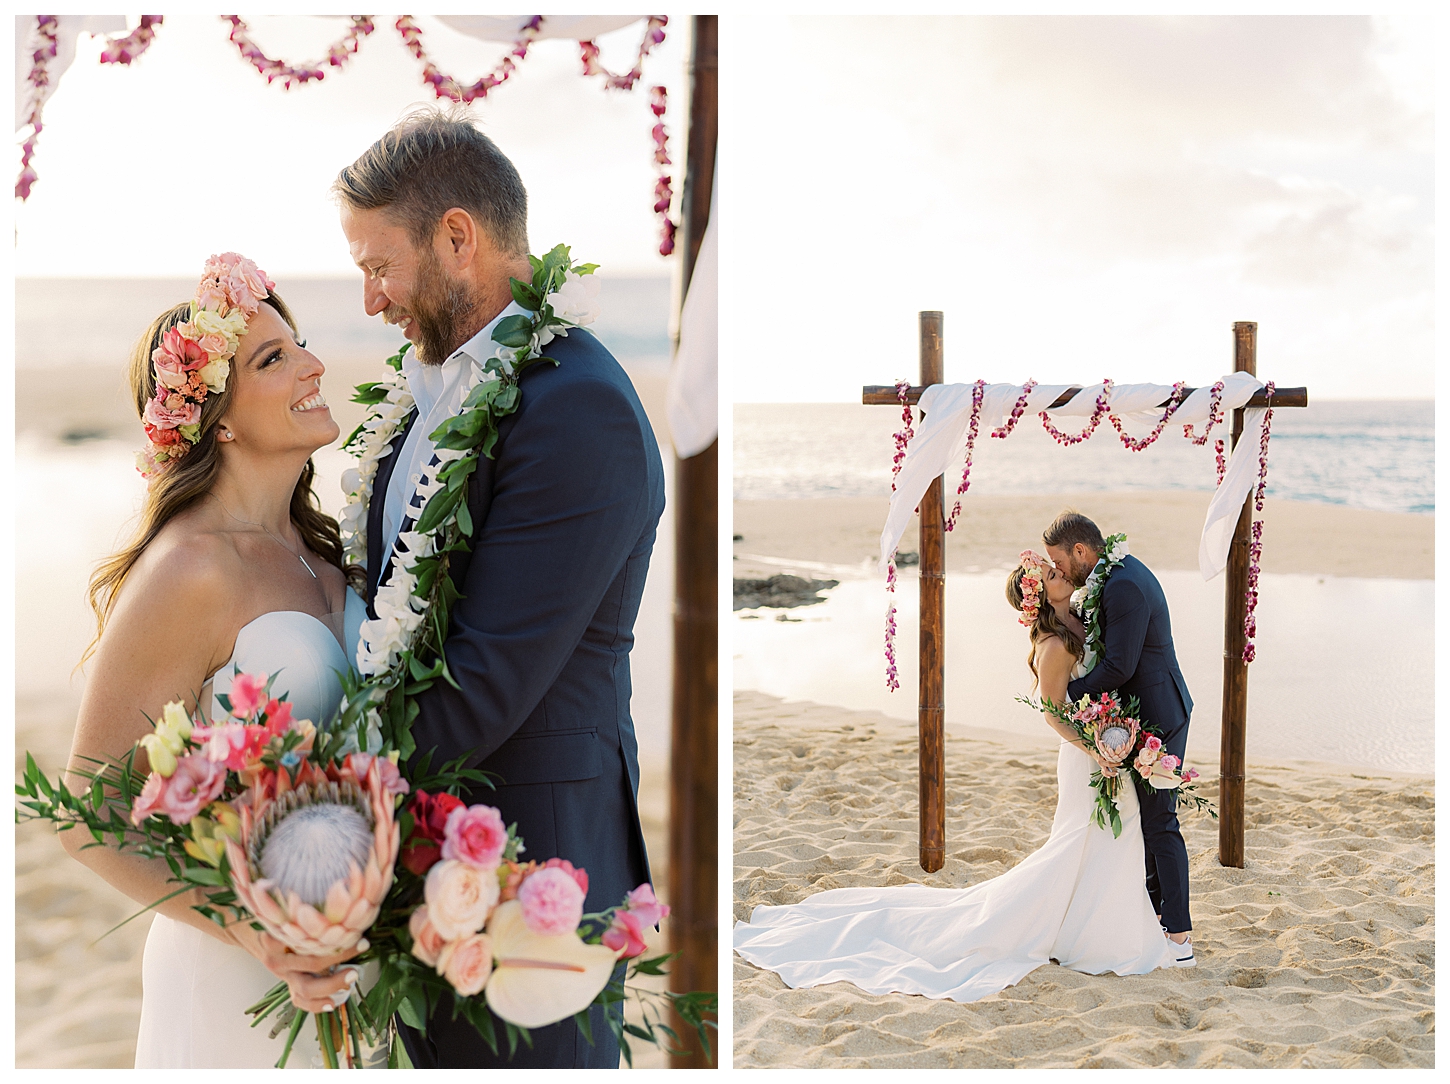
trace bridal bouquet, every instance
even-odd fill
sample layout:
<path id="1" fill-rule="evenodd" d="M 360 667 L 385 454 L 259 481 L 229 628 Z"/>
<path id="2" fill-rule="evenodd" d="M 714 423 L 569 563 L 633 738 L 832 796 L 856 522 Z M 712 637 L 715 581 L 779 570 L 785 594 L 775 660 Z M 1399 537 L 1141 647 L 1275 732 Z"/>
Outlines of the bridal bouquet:
<path id="1" fill-rule="evenodd" d="M 329 956 L 369 943 L 350 963 L 377 962 L 380 979 L 364 994 L 355 987 L 336 1012 L 314 1014 L 319 1044 L 328 1067 L 361 1067 L 363 1048 L 387 1047 L 390 1067 L 404 1062 L 392 1017 L 421 1030 L 445 994 L 497 1052 L 496 1018 L 511 1052 L 536 1028 L 573 1016 L 589 1037 L 588 1008 L 636 996 L 643 1004 L 643 1027 L 607 1017 L 629 1059 L 624 1032 L 651 1043 L 677 1036 L 662 1020 L 661 1001 L 695 1029 L 708 1050 L 704 1014 L 714 1009 L 712 994 L 655 994 L 626 984 L 636 974 L 660 975 L 667 957 L 644 958 L 644 931 L 669 914 L 644 883 L 615 908 L 586 915 L 587 872 L 561 860 L 519 863 L 523 843 L 490 805 L 467 806 L 452 792 L 489 783 L 483 772 L 464 768 L 462 757 L 433 771 L 421 756 L 409 781 L 399 771 L 398 756 L 355 752 L 342 735 L 293 717 L 287 700 L 272 697 L 266 676 L 237 675 L 229 694 L 216 698 L 228 715 L 214 725 L 169 702 L 149 732 L 120 761 L 95 762 L 87 790 L 74 794 L 61 779 L 51 783 L 28 754 L 17 816 L 90 832 L 96 846 L 108 843 L 166 863 L 178 888 L 152 906 L 199 888 L 206 900 L 194 908 L 220 925 L 247 920 L 301 955 Z M 295 1010 L 283 982 L 247 1011 L 259 1021 L 274 1016 L 273 1034 L 288 1033 L 278 1067 L 284 1067 L 308 1013 Z M 143 775 L 135 760 L 143 750 L 151 769 Z M 630 961 L 624 977 L 614 977 L 619 962 Z"/>
<path id="2" fill-rule="evenodd" d="M 1122 825 L 1117 801 L 1125 775 L 1130 771 L 1153 789 L 1177 789 L 1181 803 L 1217 818 L 1209 800 L 1197 793 L 1195 781 L 1200 777 L 1195 769 L 1182 769 L 1179 758 L 1163 751 L 1162 739 L 1140 720 L 1138 699 L 1130 695 L 1125 705 L 1117 691 L 1110 691 L 1095 700 L 1086 693 L 1077 702 L 1060 705 L 1045 696 L 1041 705 L 1029 698 L 1017 698 L 1037 710 L 1049 712 L 1076 732 L 1081 745 L 1119 769 L 1107 775 L 1099 765 L 1089 780 L 1096 796 L 1092 822 L 1103 828 L 1111 826 L 1115 839 L 1121 835 Z"/>

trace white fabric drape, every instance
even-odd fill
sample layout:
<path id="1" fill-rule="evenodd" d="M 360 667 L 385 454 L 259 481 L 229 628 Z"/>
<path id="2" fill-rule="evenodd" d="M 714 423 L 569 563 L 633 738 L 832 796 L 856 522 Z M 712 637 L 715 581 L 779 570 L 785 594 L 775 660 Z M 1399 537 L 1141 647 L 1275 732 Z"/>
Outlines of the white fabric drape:
<path id="1" fill-rule="evenodd" d="M 718 185 L 712 191 L 710 214 L 680 316 L 680 342 L 667 384 L 667 417 L 676 454 L 681 458 L 691 458 L 708 448 L 718 435 L 718 189 Z"/>
<path id="2" fill-rule="evenodd" d="M 884 568 L 932 480 L 962 462 L 970 423 L 974 384 L 932 385 L 924 390 L 919 405 L 924 415 L 907 450 L 880 540 L 880 562 Z M 1244 433 L 1229 460 L 1224 480 L 1210 502 L 1201 537 L 1199 553 L 1200 570 L 1207 581 L 1224 568 L 1239 510 L 1256 481 L 1260 439 L 1266 410 L 1246 410 Z M 1107 406 L 1130 427 L 1152 427 L 1161 415 L 1161 404 L 1172 393 L 1172 385 L 1126 384 L 1112 387 Z M 1100 384 L 1085 387 L 1061 408 L 1046 408 L 1073 385 L 1038 385 L 1030 391 L 1020 426 L 1045 408 L 1053 419 L 1090 417 L 1102 388 Z M 1022 390 L 1020 385 L 1000 383 L 984 387 L 974 458 L 990 443 L 989 432 L 1005 423 Z M 1265 385 L 1247 372 L 1224 375 L 1222 401 L 1225 424 L 1213 434 L 1228 436 L 1228 416 Z M 1210 416 L 1211 389 L 1202 386 L 1189 395 L 1169 423 L 1201 425 Z M 962 515 L 969 514 L 970 504 L 964 502 Z"/>
<path id="3" fill-rule="evenodd" d="M 122 15 L 63 15 L 57 17 L 56 34 L 57 55 L 45 63 L 49 84 L 40 91 L 42 105 L 55 92 L 64 73 L 74 61 L 77 48 L 77 38 L 80 33 L 101 34 L 124 33 L 127 28 L 126 16 Z M 33 53 L 39 46 L 35 15 L 17 15 L 15 40 L 16 56 L 15 76 L 16 84 L 15 108 L 16 114 L 15 128 L 18 132 L 26 123 L 33 103 L 31 87 L 28 80 L 33 65 Z"/>
<path id="4" fill-rule="evenodd" d="M 543 18 L 537 38 L 546 39 L 590 40 L 644 18 L 644 15 L 548 15 Z M 524 15 L 440 15 L 435 17 L 454 30 L 480 40 L 499 42 L 512 42 L 518 39 L 523 27 L 534 16 Z"/>

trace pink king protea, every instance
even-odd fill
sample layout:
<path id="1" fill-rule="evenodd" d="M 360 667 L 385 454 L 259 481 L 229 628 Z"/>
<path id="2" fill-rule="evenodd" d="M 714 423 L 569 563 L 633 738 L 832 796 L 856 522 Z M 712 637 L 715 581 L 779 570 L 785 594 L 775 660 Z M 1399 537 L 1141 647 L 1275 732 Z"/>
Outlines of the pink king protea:
<path id="1" fill-rule="evenodd" d="M 301 955 L 332 955 L 353 947 L 374 921 L 391 883 L 401 836 L 393 815 L 393 798 L 382 783 L 379 767 L 374 762 L 362 783 L 317 781 L 290 788 L 255 810 L 243 805 L 240 845 L 227 841 L 231 881 L 240 903 L 275 937 Z"/>

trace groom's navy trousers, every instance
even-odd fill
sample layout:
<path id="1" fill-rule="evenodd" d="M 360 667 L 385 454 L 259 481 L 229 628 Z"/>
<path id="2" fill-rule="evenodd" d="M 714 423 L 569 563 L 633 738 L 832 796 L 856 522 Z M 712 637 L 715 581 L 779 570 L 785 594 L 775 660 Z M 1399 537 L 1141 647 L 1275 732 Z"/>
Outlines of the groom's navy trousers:
<path id="1" fill-rule="evenodd" d="M 1102 655 L 1090 673 L 1069 683 L 1068 694 L 1075 701 L 1085 693 L 1098 694 L 1112 690 L 1138 697 L 1141 717 L 1158 731 L 1168 752 L 1183 760 L 1193 702 L 1176 659 L 1167 604 L 1160 583 L 1142 562 L 1130 555 L 1110 575 L 1101 596 Z M 1137 785 L 1145 850 L 1147 885 L 1151 901 L 1170 933 L 1190 931 L 1188 858 L 1176 814 L 1176 790 L 1159 791 L 1141 783 Z"/>
<path id="2" fill-rule="evenodd" d="M 435 750 L 433 764 L 467 753 L 469 764 L 498 776 L 497 790 L 479 789 L 464 800 L 496 806 L 525 841 L 524 859 L 563 858 L 588 871 L 587 913 L 602 911 L 651 878 L 637 808 L 637 744 L 630 712 L 630 648 L 657 525 L 665 502 L 663 463 L 648 420 L 628 377 L 610 354 L 588 331 L 573 330 L 547 347 L 560 364 L 536 363 L 521 375 L 521 407 L 501 421 L 493 458 L 482 457 L 469 485 L 468 502 L 475 529 L 471 552 L 454 554 L 450 572 L 463 597 L 454 607 L 444 653 L 459 690 L 441 681 L 421 695 L 413 733 L 419 752 Z M 601 1008 L 593 1009 L 591 1047 L 571 1019 L 541 1030 L 513 1057 L 492 1054 L 472 1026 L 445 1005 L 433 1014 L 425 1034 L 402 1028 L 409 1054 L 417 1068 L 618 1067 L 619 1050 Z M 382 548 L 383 496 L 405 434 L 400 433 L 378 468 L 368 520 L 368 569 L 390 575 Z M 377 589 L 369 574 L 369 610 Z"/>

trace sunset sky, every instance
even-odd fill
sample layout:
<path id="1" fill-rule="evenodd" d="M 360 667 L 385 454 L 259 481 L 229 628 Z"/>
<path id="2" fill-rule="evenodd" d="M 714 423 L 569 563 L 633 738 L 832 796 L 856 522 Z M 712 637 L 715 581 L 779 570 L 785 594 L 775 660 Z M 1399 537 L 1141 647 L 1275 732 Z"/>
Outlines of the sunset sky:
<path id="1" fill-rule="evenodd" d="M 729 176 L 728 299 L 726 357 L 736 401 L 859 401 L 860 386 L 917 374 L 916 312 L 944 309 L 947 379 L 1058 382 L 1211 380 L 1232 367 L 1231 323 L 1259 322 L 1259 375 L 1327 397 L 1420 397 L 1432 394 L 1433 274 L 1433 26 L 1427 22 L 1363 17 L 798 17 L 772 19 L 770 33 L 722 19 L 722 55 L 750 65 L 723 98 L 722 124 L 736 156 L 755 164 Z"/>

